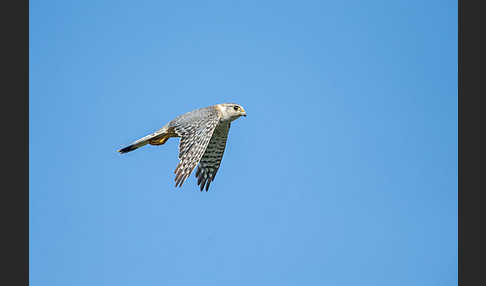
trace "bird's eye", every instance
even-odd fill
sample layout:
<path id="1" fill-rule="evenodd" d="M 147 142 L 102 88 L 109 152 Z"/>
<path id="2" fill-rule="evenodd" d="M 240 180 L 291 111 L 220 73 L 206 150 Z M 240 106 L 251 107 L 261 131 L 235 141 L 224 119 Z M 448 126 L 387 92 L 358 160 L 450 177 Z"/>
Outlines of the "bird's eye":
<path id="1" fill-rule="evenodd" d="M 234 110 L 237 111 L 239 108 L 239 106 L 234 106 Z"/>

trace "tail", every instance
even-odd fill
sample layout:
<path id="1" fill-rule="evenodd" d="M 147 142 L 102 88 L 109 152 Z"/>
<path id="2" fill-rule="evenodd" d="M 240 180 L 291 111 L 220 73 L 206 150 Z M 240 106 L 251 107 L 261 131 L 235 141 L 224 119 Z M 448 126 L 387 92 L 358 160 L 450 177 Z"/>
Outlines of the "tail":
<path id="1" fill-rule="evenodd" d="M 139 139 L 128 146 L 118 150 L 119 153 L 123 154 L 137 149 L 148 144 L 155 145 L 161 145 L 165 143 L 171 136 L 167 131 L 169 131 L 165 125 L 163 128 L 156 132 L 148 135 L 140 139 Z"/>
<path id="2" fill-rule="evenodd" d="M 143 147 L 141 146 L 137 146 L 133 144 L 118 150 L 119 153 L 123 154 L 134 150 L 140 147 Z"/>

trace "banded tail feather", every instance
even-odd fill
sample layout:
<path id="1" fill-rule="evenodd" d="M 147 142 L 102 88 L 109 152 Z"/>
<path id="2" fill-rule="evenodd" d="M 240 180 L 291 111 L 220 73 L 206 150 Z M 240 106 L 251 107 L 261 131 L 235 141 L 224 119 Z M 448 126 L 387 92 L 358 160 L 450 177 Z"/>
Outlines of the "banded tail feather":
<path id="1" fill-rule="evenodd" d="M 137 148 L 139 148 L 134 145 L 130 145 L 128 146 L 118 150 L 119 153 L 123 154 L 137 149 Z"/>
<path id="2" fill-rule="evenodd" d="M 135 150 L 148 144 L 153 145 L 161 145 L 165 143 L 170 137 L 174 137 L 174 134 L 171 134 L 166 126 L 163 127 L 163 128 L 154 133 L 148 135 L 139 139 L 131 144 L 130 145 L 118 150 L 118 152 L 122 154 L 130 152 Z"/>

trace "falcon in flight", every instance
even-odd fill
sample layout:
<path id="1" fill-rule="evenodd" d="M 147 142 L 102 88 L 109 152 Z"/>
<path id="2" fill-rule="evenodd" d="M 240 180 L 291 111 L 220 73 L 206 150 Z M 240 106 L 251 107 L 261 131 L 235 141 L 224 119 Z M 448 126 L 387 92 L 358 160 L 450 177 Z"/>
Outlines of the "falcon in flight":
<path id="1" fill-rule="evenodd" d="M 153 145 L 162 145 L 171 137 L 180 137 L 179 148 L 179 163 L 174 172 L 176 175 L 175 179 L 176 187 L 181 187 L 182 185 L 192 172 L 195 167 L 199 164 L 196 172 L 197 182 L 201 192 L 204 188 L 207 192 L 212 181 L 213 181 L 218 170 L 223 156 L 231 122 L 241 116 L 247 116 L 244 108 L 240 105 L 232 103 L 223 103 L 199 109 L 180 115 L 168 123 L 159 130 L 140 139 L 128 146 L 117 151 L 123 154 L 134 150 L 148 144 Z"/>

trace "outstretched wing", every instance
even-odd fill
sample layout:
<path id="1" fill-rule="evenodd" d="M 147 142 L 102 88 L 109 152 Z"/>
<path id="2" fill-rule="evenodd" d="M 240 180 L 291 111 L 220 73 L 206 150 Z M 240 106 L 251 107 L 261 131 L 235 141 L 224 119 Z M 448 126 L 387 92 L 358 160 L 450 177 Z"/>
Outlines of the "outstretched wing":
<path id="1" fill-rule="evenodd" d="M 181 187 L 182 185 L 189 176 L 202 157 L 212 136 L 215 129 L 219 122 L 219 114 L 215 111 L 205 109 L 189 113 L 182 117 L 176 119 L 172 124 L 177 135 L 181 137 L 179 145 L 179 163 L 174 172 L 176 175 L 175 179 L 176 187 Z"/>
<path id="2" fill-rule="evenodd" d="M 212 181 L 213 181 L 218 170 L 223 156 L 230 126 L 229 122 L 228 124 L 222 124 L 218 125 L 199 163 L 199 165 L 195 174 L 198 180 L 197 183 L 200 187 L 201 192 L 204 188 L 207 192 Z"/>

